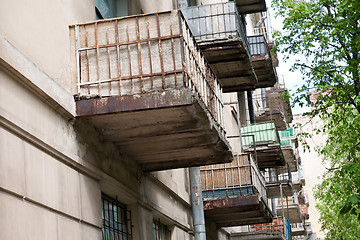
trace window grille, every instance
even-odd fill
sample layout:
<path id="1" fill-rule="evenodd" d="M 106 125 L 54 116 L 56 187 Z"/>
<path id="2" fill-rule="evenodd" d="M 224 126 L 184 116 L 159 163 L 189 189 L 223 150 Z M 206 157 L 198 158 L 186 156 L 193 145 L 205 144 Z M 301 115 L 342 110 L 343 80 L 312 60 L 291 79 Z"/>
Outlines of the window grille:
<path id="1" fill-rule="evenodd" d="M 103 222 L 102 232 L 103 240 L 131 240 L 132 238 L 131 212 L 126 209 L 126 206 L 115 199 L 103 194 L 102 197 L 102 224 Z"/>
<path id="2" fill-rule="evenodd" d="M 170 240 L 171 232 L 166 225 L 163 224 L 159 221 L 154 220 L 153 225 L 154 240 Z"/>

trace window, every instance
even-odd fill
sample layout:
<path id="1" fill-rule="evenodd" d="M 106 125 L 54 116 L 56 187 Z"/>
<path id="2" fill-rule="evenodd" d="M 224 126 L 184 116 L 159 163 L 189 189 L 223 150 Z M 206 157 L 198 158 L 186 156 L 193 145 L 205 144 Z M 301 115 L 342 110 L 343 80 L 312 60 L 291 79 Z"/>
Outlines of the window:
<path id="1" fill-rule="evenodd" d="M 131 222 L 131 216 L 130 211 L 127 211 L 126 206 L 115 199 L 103 194 L 102 197 L 102 224 L 103 222 L 102 232 L 103 240 L 128 240 L 132 239 Z"/>
<path id="2" fill-rule="evenodd" d="M 111 18 L 124 16 L 128 16 L 129 15 L 128 10 L 128 0 L 95 0 L 95 6 L 96 18 L 99 19 L 106 19 Z"/>
<path id="3" fill-rule="evenodd" d="M 159 221 L 154 220 L 153 224 L 154 240 L 170 240 L 171 232 L 166 225 L 163 224 Z"/>

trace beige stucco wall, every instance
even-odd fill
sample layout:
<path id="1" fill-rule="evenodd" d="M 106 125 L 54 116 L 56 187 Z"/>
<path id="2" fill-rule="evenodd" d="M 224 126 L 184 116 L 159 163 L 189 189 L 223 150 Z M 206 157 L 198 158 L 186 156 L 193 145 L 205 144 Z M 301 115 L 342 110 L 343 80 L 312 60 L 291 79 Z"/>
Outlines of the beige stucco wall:
<path id="1" fill-rule="evenodd" d="M 312 231 L 316 233 L 317 238 L 324 238 L 324 233 L 320 231 L 321 224 L 319 222 L 320 215 L 319 211 L 315 207 L 316 203 L 316 199 L 314 197 L 313 190 L 316 185 L 321 183 L 320 176 L 326 171 L 325 167 L 322 163 L 321 157 L 314 151 L 315 147 L 325 143 L 327 137 L 323 135 L 316 135 L 314 134 L 312 138 L 307 140 L 307 142 L 311 148 L 311 151 L 304 151 L 303 145 L 299 144 L 299 151 L 301 158 L 303 169 L 303 173 L 307 184 L 303 187 L 309 198 L 309 205 L 308 212 L 310 216 L 308 221 L 311 222 Z M 318 119 L 312 119 L 311 122 L 309 117 L 303 117 L 299 115 L 294 116 L 293 124 L 301 123 L 304 126 L 302 130 L 306 132 L 313 133 L 313 128 L 321 126 L 321 121 Z"/>
<path id="2" fill-rule="evenodd" d="M 31 2 L 25 1 L 11 1 L 0 9 L 0 189 L 0 230 L 0 239 L 101 239 L 101 192 L 114 196 L 127 205 L 132 212 L 134 239 L 152 239 L 152 221 L 155 217 L 167 223 L 173 230 L 172 239 L 191 239 L 192 218 L 189 195 L 189 182 L 187 169 L 180 169 L 147 174 L 141 172 L 135 161 L 121 154 L 115 146 L 101 141 L 96 130 L 81 120 L 75 120 L 75 105 L 71 90 L 69 33 L 68 25 L 79 22 L 94 20 L 94 6 L 92 1 L 78 2 L 64 0 L 50 2 L 42 1 Z"/>

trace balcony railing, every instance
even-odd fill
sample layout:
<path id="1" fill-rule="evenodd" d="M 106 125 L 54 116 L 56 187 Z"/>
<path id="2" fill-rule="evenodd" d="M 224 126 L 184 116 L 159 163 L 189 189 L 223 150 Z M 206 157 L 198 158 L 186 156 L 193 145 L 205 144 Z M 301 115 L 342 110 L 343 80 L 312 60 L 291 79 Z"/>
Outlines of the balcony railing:
<path id="1" fill-rule="evenodd" d="M 286 240 L 291 240 L 292 238 L 292 232 L 290 223 L 288 219 L 285 218 L 287 217 L 277 217 L 275 218 L 274 218 L 272 223 L 267 223 L 250 225 L 249 228 L 251 232 L 271 232 L 275 231 L 279 232 L 284 236 Z"/>
<path id="2" fill-rule="evenodd" d="M 239 14 L 235 2 L 226 2 L 215 4 L 203 5 L 181 9 L 193 34 L 202 52 L 222 85 L 224 92 L 231 92 L 242 91 L 255 88 L 257 81 L 254 70 L 251 63 L 250 48 L 248 41 L 246 37 L 245 20 L 243 16 Z"/>
<path id="3" fill-rule="evenodd" d="M 243 146 L 251 146 L 254 144 L 254 140 L 252 136 L 254 136 L 256 145 L 267 144 L 280 144 L 280 139 L 276 128 L 274 123 L 273 122 L 269 122 L 267 123 L 260 123 L 252 124 L 242 127 L 241 130 L 243 137 Z"/>
<path id="4" fill-rule="evenodd" d="M 260 197 L 266 200 L 265 180 L 263 176 L 260 172 L 251 155 L 246 154 L 244 155 L 240 155 L 234 156 L 234 160 L 230 163 L 204 166 L 201 167 L 201 176 L 204 200 L 219 198 L 223 198 L 259 194 Z"/>
<path id="5" fill-rule="evenodd" d="M 181 11 L 164 12 L 124 17 L 72 25 L 70 29 L 73 52 L 73 74 L 77 89 L 76 105 L 78 118 L 87 118 L 89 123 L 98 129 L 105 141 L 113 142 L 125 154 L 138 162 L 143 170 L 151 171 L 208 164 L 229 162 L 232 157 L 229 145 L 225 138 L 222 95 L 222 89 L 217 78 L 204 58 L 190 31 Z"/>
<path id="6" fill-rule="evenodd" d="M 223 113 L 222 90 L 217 79 L 198 50 L 184 18 L 175 11 L 171 12 L 133 16 L 73 25 L 72 32 L 76 41 L 77 84 L 78 96 L 82 98 L 133 95 L 160 92 L 167 90 L 188 88 L 196 92 L 209 112 L 219 125 L 223 127 Z"/>
<path id="7" fill-rule="evenodd" d="M 247 40 L 246 42 L 246 31 L 244 21 L 238 11 L 234 2 L 226 2 L 224 3 L 220 3 L 205 5 L 196 6 L 183 9 L 182 11 L 194 36 L 197 41 L 208 40 L 239 38 L 243 39 L 248 52 L 250 48 Z"/>

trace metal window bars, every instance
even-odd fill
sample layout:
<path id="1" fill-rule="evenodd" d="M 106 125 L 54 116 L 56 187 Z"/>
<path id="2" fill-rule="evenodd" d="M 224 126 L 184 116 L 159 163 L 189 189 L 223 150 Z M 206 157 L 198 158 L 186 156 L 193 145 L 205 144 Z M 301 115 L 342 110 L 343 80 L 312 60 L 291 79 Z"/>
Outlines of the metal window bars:
<path id="1" fill-rule="evenodd" d="M 103 225 L 102 230 L 102 234 L 103 240 L 132 240 L 132 229 L 131 212 L 126 209 L 126 206 L 121 203 L 115 199 L 103 194 L 102 197 L 102 221 Z"/>
<path id="2" fill-rule="evenodd" d="M 223 113 L 222 90 L 216 77 L 204 59 L 191 33 L 185 20 L 180 11 L 147 14 L 110 19 L 73 25 L 70 31 L 74 44 L 77 78 L 77 93 L 80 98 L 117 96 L 146 94 L 168 90 L 190 88 L 197 94 L 210 114 L 223 130 Z"/>
<path id="3" fill-rule="evenodd" d="M 153 222 L 153 226 L 154 240 L 170 240 L 171 234 L 171 232 L 168 227 L 160 222 L 160 220 L 154 220 Z"/>
<path id="4" fill-rule="evenodd" d="M 264 36 L 265 35 L 255 35 L 253 36 L 249 36 L 247 37 L 249 45 L 250 52 L 251 56 L 255 56 L 257 55 L 264 56 L 266 55 L 270 57 L 268 58 L 271 58 L 270 51 L 270 49 Z"/>
<path id="5" fill-rule="evenodd" d="M 223 2 L 225 3 L 220 3 L 203 5 L 185 8 L 182 11 L 192 32 L 195 37 L 197 41 L 222 39 L 241 38 L 244 43 L 247 50 L 249 51 L 250 47 L 246 37 L 246 31 L 245 22 L 243 18 L 239 13 L 235 3 L 233 2 Z"/>
<path id="6" fill-rule="evenodd" d="M 254 161 L 254 160 L 251 154 L 245 154 L 241 155 L 235 155 L 234 160 L 230 163 L 205 166 L 201 166 L 201 177 L 203 193 L 203 199 L 209 199 L 222 198 L 258 194 L 266 203 L 266 197 L 265 180 Z"/>

